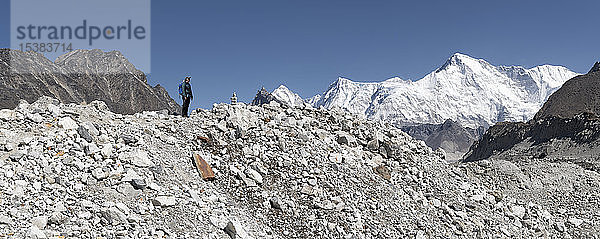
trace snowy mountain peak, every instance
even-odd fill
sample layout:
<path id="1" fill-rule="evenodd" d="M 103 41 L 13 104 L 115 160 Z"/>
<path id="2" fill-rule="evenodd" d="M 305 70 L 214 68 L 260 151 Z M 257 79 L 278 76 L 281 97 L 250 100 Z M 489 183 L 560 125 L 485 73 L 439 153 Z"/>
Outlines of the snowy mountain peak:
<path id="1" fill-rule="evenodd" d="M 354 82 L 349 79 L 342 77 L 338 77 L 338 79 L 331 85 L 336 85 L 340 86 L 349 84 L 353 84 Z"/>
<path id="2" fill-rule="evenodd" d="M 407 83 L 411 81 L 401 79 L 400 77 L 395 77 L 388 79 L 382 82 L 385 83 Z"/>
<path id="3" fill-rule="evenodd" d="M 291 90 L 284 85 L 280 85 L 280 86 L 273 91 L 273 92 L 280 91 L 284 91 L 291 92 Z"/>
<path id="4" fill-rule="evenodd" d="M 455 61 L 464 60 L 478 60 L 472 57 L 462 53 L 456 52 L 448 59 L 451 60 Z"/>
<path id="5" fill-rule="evenodd" d="M 297 94 L 288 89 L 285 85 L 281 85 L 271 93 L 272 96 L 280 102 L 291 106 L 299 106 L 304 104 L 304 100 Z"/>
<path id="6" fill-rule="evenodd" d="M 340 107 L 356 114 L 363 114 L 370 118 L 383 120 L 400 125 L 408 125 L 425 123 L 440 124 L 450 119 L 472 128 L 487 127 L 499 121 L 526 121 L 532 118 L 549 96 L 560 87 L 563 83 L 578 74 L 562 66 L 543 65 L 529 69 L 518 66 L 494 66 L 482 59 L 477 59 L 461 53 L 454 53 L 443 66 L 419 80 L 412 82 L 394 78 L 378 83 L 370 83 L 354 82 L 341 76 L 321 95 L 316 96 L 307 101 L 317 107 L 322 106 L 326 108 Z"/>
<path id="7" fill-rule="evenodd" d="M 474 58 L 465 54 L 459 53 L 455 53 L 435 72 L 438 73 L 445 70 L 448 71 L 467 71 L 478 72 L 485 68 L 489 68 L 491 65 L 486 60 Z"/>

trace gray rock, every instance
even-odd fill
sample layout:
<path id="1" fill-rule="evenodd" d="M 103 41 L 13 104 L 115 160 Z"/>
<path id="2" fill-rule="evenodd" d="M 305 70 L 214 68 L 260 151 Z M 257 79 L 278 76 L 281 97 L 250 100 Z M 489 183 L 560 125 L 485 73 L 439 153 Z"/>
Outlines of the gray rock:
<path id="1" fill-rule="evenodd" d="M 27 238 L 32 216 L 47 216 L 48 224 L 42 232 L 53 237 L 62 232 L 68 237 L 94 238 L 98 236 L 109 238 L 165 237 L 178 238 L 219 238 L 229 233 L 235 238 L 302 238 L 323 237 L 346 238 L 415 237 L 455 237 L 464 238 L 491 237 L 558 238 L 597 234 L 597 222 L 588 219 L 597 215 L 594 204 L 598 175 L 574 163 L 549 164 L 537 159 L 507 164 L 491 158 L 488 163 L 448 163 L 437 153 L 393 127 L 334 110 L 292 108 L 284 106 L 240 106 L 216 105 L 213 110 L 199 110 L 189 118 L 146 113 L 123 115 L 101 112 L 89 105 L 59 105 L 62 113 L 58 118 L 68 115 L 82 122 L 93 122 L 100 134 L 89 143 L 78 130 L 64 130 L 39 124 L 20 116 L 13 121 L 0 121 L 0 144 L 11 144 L 25 154 L 15 163 L 9 158 L 12 153 L 0 152 L 0 215 L 0 233 L 15 233 L 14 238 Z M 189 156 L 191 152 L 201 153 L 219 177 L 213 181 L 203 181 Z M 91 143 L 110 149 L 110 153 L 96 152 L 92 157 L 86 154 L 86 145 Z M 338 134 L 357 138 L 357 147 L 338 143 Z M 44 105 L 23 109 L 27 113 L 47 116 Z M 127 144 L 119 135 L 131 134 L 139 141 Z M 247 116 L 254 122 L 241 127 L 233 124 L 245 121 Z M 197 135 L 210 138 L 209 143 L 198 142 Z M 585 220 L 577 227 L 568 218 Z M 558 230 L 554 222 L 564 220 L 562 229 Z M 377 139 L 377 147 L 369 147 L 369 141 Z M 214 127 L 222 121 L 226 131 Z M 147 167 L 144 158 L 157 165 Z M 141 163 L 135 163 L 140 151 L 142 155 Z M 573 190 L 593 197 L 581 197 Z M 379 154 L 379 148 L 384 148 L 385 157 Z M 586 208 L 576 206 L 586 202 Z M 533 194 L 542 190 L 541 197 Z M 503 196 L 497 202 L 495 195 Z"/>
<path id="2" fill-rule="evenodd" d="M 558 223 L 557 221 L 554 225 L 555 230 L 557 230 L 559 232 L 564 232 L 565 230 L 565 226 L 564 222 L 560 221 Z"/>
<path id="3" fill-rule="evenodd" d="M 582 224 L 583 224 L 584 221 L 581 219 L 574 217 L 570 217 L 568 220 L 569 223 L 576 227 L 578 227 Z"/>
<path id="4" fill-rule="evenodd" d="M 138 142 L 138 138 L 133 135 L 129 134 L 123 134 L 119 137 L 122 139 L 123 139 L 124 143 L 129 145 L 134 144 Z"/>
<path id="5" fill-rule="evenodd" d="M 38 239 L 47 238 L 47 237 L 44 232 L 34 225 L 29 228 L 29 237 L 34 239 Z"/>
<path id="6" fill-rule="evenodd" d="M 9 152 L 13 150 L 14 150 L 14 146 L 11 144 L 6 144 L 5 146 L 4 144 L 4 149 L 5 151 L 9 151 Z"/>
<path id="7" fill-rule="evenodd" d="M 96 168 L 92 170 L 92 176 L 97 180 L 102 180 L 107 178 L 108 177 L 108 173 L 103 171 L 103 169 L 101 168 Z"/>
<path id="8" fill-rule="evenodd" d="M 0 224 L 4 224 L 7 225 L 12 224 L 12 222 L 11 218 L 8 217 L 3 215 L 0 215 Z"/>
<path id="9" fill-rule="evenodd" d="M 280 200 L 276 197 L 272 197 L 269 201 L 270 204 L 272 208 L 281 210 L 282 208 Z"/>
<path id="10" fill-rule="evenodd" d="M 260 173 L 253 169 L 249 168 L 245 170 L 246 176 L 253 180 L 257 182 L 255 183 L 261 184 L 263 183 L 263 179 Z"/>
<path id="11" fill-rule="evenodd" d="M 300 193 L 308 195 L 314 195 L 314 191 L 313 187 L 312 187 L 308 185 L 304 185 L 301 189 Z"/>
<path id="12" fill-rule="evenodd" d="M 26 155 L 19 151 L 18 151 L 16 152 L 15 152 L 11 154 L 10 153 L 9 159 L 14 162 L 18 162 L 20 160 Z"/>
<path id="13" fill-rule="evenodd" d="M 441 207 L 441 205 L 442 205 L 440 200 L 438 199 L 434 199 L 430 200 L 432 206 L 436 207 L 437 208 Z"/>
<path id="14" fill-rule="evenodd" d="M 16 120 L 17 116 L 17 114 L 14 110 L 6 109 L 0 109 L 0 120 L 7 121 Z"/>
<path id="15" fill-rule="evenodd" d="M 379 141 L 376 139 L 372 139 L 374 140 L 370 140 L 367 144 L 367 147 L 370 151 L 375 152 L 379 149 Z"/>
<path id="16" fill-rule="evenodd" d="M 83 219 L 88 220 L 93 217 L 93 214 L 88 211 L 84 211 L 86 212 L 83 212 L 77 215 L 79 219 L 80 218 Z"/>
<path id="17" fill-rule="evenodd" d="M 134 169 L 128 169 L 126 173 L 121 180 L 123 182 L 130 182 L 135 179 L 139 179 L 138 180 L 142 179 L 142 177 L 138 175 Z"/>
<path id="18" fill-rule="evenodd" d="M 345 132 L 341 131 L 339 132 L 337 132 L 337 142 L 340 144 L 346 145 L 352 147 L 358 146 L 357 145 L 357 140 L 351 135 Z"/>
<path id="19" fill-rule="evenodd" d="M 101 212 L 102 217 L 111 225 L 118 225 L 122 224 L 127 223 L 127 216 L 117 208 L 115 207 L 111 207 L 107 209 L 103 209 Z"/>
<path id="20" fill-rule="evenodd" d="M 245 239 L 250 238 L 247 232 L 246 231 L 238 221 L 234 220 L 230 220 L 227 224 L 225 228 L 223 229 L 227 235 L 228 235 L 233 239 L 242 238 L 240 239 Z"/>
<path id="21" fill-rule="evenodd" d="M 120 202 L 116 203 L 115 204 L 116 208 L 117 208 L 122 212 L 127 215 L 131 214 L 131 212 L 129 208 L 124 203 Z"/>
<path id="22" fill-rule="evenodd" d="M 61 212 L 57 211 L 55 212 L 53 212 L 48 220 L 48 222 L 55 225 L 59 225 L 65 223 L 67 220 L 68 222 L 69 217 L 68 217 Z"/>
<path id="23" fill-rule="evenodd" d="M 62 111 L 60 107 L 57 105 L 52 104 L 48 104 L 48 110 L 52 115 L 53 117 L 57 117 L 61 115 Z"/>
<path id="24" fill-rule="evenodd" d="M 96 136 L 97 137 L 99 134 L 99 132 L 93 124 L 89 122 L 84 122 L 79 126 L 77 130 L 80 136 L 88 142 L 93 142 Z"/>
<path id="25" fill-rule="evenodd" d="M 7 49 L 0 49 L 0 64 L 3 77 L 10 75 L 10 81 L 5 80 L 0 88 L 3 97 L 0 103 L 0 108 L 6 108 L 13 109 L 18 105 L 20 109 L 28 108 L 30 104 L 19 104 L 20 100 L 27 102 L 40 101 L 33 104 L 43 106 L 59 101 L 65 104 L 76 102 L 88 102 L 87 108 L 98 113 L 109 113 L 109 106 L 111 111 L 123 114 L 133 114 L 139 112 L 167 109 L 171 113 L 178 112 L 179 107 L 161 85 L 151 86 L 145 74 L 134 66 L 124 55 L 117 51 L 87 50 L 79 50 L 71 51 L 59 57 L 54 61 L 49 61 L 43 55 Z M 50 96 L 57 99 L 53 99 L 44 96 Z"/>
<path id="26" fill-rule="evenodd" d="M 122 183 L 118 185 L 116 190 L 123 195 L 128 198 L 134 198 L 140 195 L 142 192 L 141 190 L 137 190 L 130 184 L 132 183 Z"/>
<path id="27" fill-rule="evenodd" d="M 30 120 L 36 123 L 40 123 L 42 122 L 44 118 L 38 113 L 34 113 L 36 114 L 29 114 L 28 113 L 27 118 Z"/>
<path id="28" fill-rule="evenodd" d="M 69 117 L 63 117 L 65 118 L 61 118 L 58 123 L 59 126 L 67 130 L 74 130 L 78 128 L 79 126 L 74 120 Z"/>
<path id="29" fill-rule="evenodd" d="M 152 200 L 152 204 L 155 206 L 166 207 L 168 207 L 176 205 L 176 200 L 174 196 L 159 196 Z"/>
<path id="30" fill-rule="evenodd" d="M 112 157 L 113 153 L 113 145 L 109 143 L 110 144 L 104 144 L 101 149 L 100 151 L 101 155 L 105 158 L 109 158 Z"/>
<path id="31" fill-rule="evenodd" d="M 232 222 L 228 222 L 225 228 L 223 229 L 227 235 L 229 235 L 231 239 L 236 239 L 236 237 L 237 233 L 235 228 Z"/>
<path id="32" fill-rule="evenodd" d="M 46 226 L 48 222 L 48 217 L 44 216 L 38 216 L 31 219 L 31 223 L 39 229 L 44 229 Z"/>
<path id="33" fill-rule="evenodd" d="M 511 210 L 514 215 L 519 218 L 523 218 L 525 216 L 526 210 L 525 208 L 521 206 L 516 205 L 511 207 Z"/>
<path id="34" fill-rule="evenodd" d="M 254 187 L 258 186 L 257 181 L 250 178 L 243 172 L 238 169 L 234 166 L 231 166 L 230 169 L 236 176 L 238 178 L 242 180 L 246 186 L 250 187 Z"/>
<path id="35" fill-rule="evenodd" d="M 162 190 L 162 187 L 157 184 L 153 182 L 149 184 L 148 187 L 149 188 L 153 190 L 158 191 Z"/>
<path id="36" fill-rule="evenodd" d="M 210 216 L 209 219 L 210 223 L 217 228 L 222 229 L 224 229 L 227 225 L 229 221 L 222 217 L 214 216 Z"/>
<path id="37" fill-rule="evenodd" d="M 124 162 L 128 162 L 136 166 L 141 167 L 150 167 L 154 166 L 154 164 L 150 158 L 147 152 L 139 149 L 137 149 L 131 152 L 126 152 L 119 155 L 119 159 Z"/>
<path id="38" fill-rule="evenodd" d="M 148 186 L 147 185 L 145 181 L 146 180 L 140 179 L 133 179 L 129 182 L 131 182 L 131 184 L 135 189 L 140 190 L 144 189 Z"/>
<path id="39" fill-rule="evenodd" d="M 93 155 L 99 152 L 100 152 L 100 150 L 98 146 L 94 143 L 88 143 L 84 146 L 84 150 L 85 154 L 89 155 Z"/>
<path id="40" fill-rule="evenodd" d="M 99 100 L 95 100 L 91 102 L 90 105 L 91 106 L 98 110 L 102 112 L 106 112 L 110 111 L 110 109 L 108 105 L 103 101 Z"/>

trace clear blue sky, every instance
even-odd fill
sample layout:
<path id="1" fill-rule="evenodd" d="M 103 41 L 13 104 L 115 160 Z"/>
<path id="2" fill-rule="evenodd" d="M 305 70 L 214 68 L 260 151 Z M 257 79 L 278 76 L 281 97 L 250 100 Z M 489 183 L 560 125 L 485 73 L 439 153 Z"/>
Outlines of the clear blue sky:
<path id="1" fill-rule="evenodd" d="M 151 84 L 159 83 L 167 88 L 173 97 L 177 96 L 177 85 L 185 75 L 191 75 L 195 96 L 192 107 L 210 108 L 213 102 L 226 102 L 234 90 L 242 101 L 249 102 L 262 85 L 271 90 L 282 83 L 306 98 L 321 92 L 340 75 L 356 81 L 381 81 L 394 76 L 415 80 L 436 69 L 454 52 L 461 52 L 479 58 L 483 58 L 494 64 L 519 65 L 529 67 L 542 64 L 563 65 L 578 72 L 586 72 L 600 57 L 600 25 L 597 18 L 600 1 L 431 1 L 313 0 L 291 1 L 272 0 L 234 1 L 163 1 L 153 0 L 152 5 L 152 71 Z M 0 0 L 0 33 L 0 47 L 9 47 L 9 23 L 8 0 Z"/>

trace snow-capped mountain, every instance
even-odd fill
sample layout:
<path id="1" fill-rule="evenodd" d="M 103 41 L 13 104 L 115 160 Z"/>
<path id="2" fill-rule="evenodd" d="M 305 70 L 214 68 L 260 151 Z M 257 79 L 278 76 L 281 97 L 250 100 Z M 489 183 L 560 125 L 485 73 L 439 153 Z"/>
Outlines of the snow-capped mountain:
<path id="1" fill-rule="evenodd" d="M 270 94 L 282 103 L 292 106 L 299 106 L 304 104 L 304 100 L 297 94 L 288 89 L 285 85 L 281 85 Z"/>
<path id="2" fill-rule="evenodd" d="M 449 119 L 456 121 L 467 127 L 476 128 L 480 126 L 488 127 L 496 122 L 509 121 L 526 121 L 532 118 L 551 94 L 559 88 L 564 82 L 578 74 L 562 66 L 543 65 L 528 69 L 518 66 L 494 66 L 482 59 L 477 59 L 456 52 L 437 70 L 414 82 L 395 78 L 376 83 L 364 83 L 354 82 L 341 77 L 331 85 L 327 91 L 308 100 L 313 106 L 329 108 L 339 107 L 357 114 L 363 114 L 372 119 L 379 119 L 399 125 L 407 125 L 428 123 L 433 124 L 440 124 Z"/>

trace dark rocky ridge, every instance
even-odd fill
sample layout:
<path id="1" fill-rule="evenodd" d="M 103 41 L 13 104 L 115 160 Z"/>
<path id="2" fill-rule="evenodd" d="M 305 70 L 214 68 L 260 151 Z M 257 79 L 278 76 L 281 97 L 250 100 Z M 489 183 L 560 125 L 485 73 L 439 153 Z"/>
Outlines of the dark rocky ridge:
<path id="1" fill-rule="evenodd" d="M 580 113 L 587 113 L 600 114 L 600 63 L 596 63 L 589 73 L 575 77 L 564 83 L 562 87 L 550 96 L 548 100 L 535 116 L 534 119 L 538 120 L 543 118 L 552 117 L 571 118 Z"/>
<path id="2" fill-rule="evenodd" d="M 560 161 L 567 160 L 578 164 L 584 168 L 600 172 L 600 159 L 597 155 L 600 150 L 600 119 L 594 114 L 583 113 L 572 118 L 566 119 L 555 117 L 524 123 L 512 123 L 498 124 L 489 129 L 480 140 L 473 145 L 463 161 L 468 162 L 486 159 L 493 156 L 511 159 L 546 159 L 550 161 Z"/>
<path id="3" fill-rule="evenodd" d="M 257 93 L 251 104 L 252 105 L 259 106 L 264 104 L 268 104 L 273 101 L 278 102 L 276 103 L 284 104 L 280 100 L 275 97 L 263 87 L 257 92 Z"/>
<path id="4" fill-rule="evenodd" d="M 104 52 L 100 50 L 77 50 L 61 56 L 54 62 L 37 53 L 5 49 L 0 49 L 0 108 L 7 108 L 11 109 L 17 106 L 21 99 L 32 103 L 42 96 L 48 96 L 58 99 L 64 103 L 85 103 L 100 99 L 105 102 L 111 111 L 123 114 L 131 114 L 144 111 L 151 111 L 166 110 L 172 113 L 177 113 L 180 106 L 170 97 L 165 89 L 159 85 L 152 87 L 148 84 L 145 74 L 134 66 L 119 51 Z"/>

